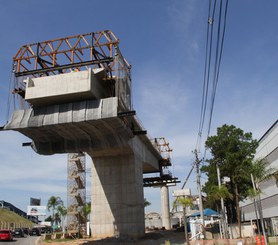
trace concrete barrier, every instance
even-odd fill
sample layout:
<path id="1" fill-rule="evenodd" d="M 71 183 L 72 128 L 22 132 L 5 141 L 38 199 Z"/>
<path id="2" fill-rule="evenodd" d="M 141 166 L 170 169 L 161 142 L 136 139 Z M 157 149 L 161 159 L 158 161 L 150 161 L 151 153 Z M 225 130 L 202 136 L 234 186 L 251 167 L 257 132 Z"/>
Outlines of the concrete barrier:
<path id="1" fill-rule="evenodd" d="M 61 239 L 63 237 L 63 233 L 54 233 L 52 237 L 54 238 L 52 239 Z"/>
<path id="2" fill-rule="evenodd" d="M 43 234 L 42 238 L 43 236 L 43 240 L 51 240 L 52 238 L 52 234 Z"/>

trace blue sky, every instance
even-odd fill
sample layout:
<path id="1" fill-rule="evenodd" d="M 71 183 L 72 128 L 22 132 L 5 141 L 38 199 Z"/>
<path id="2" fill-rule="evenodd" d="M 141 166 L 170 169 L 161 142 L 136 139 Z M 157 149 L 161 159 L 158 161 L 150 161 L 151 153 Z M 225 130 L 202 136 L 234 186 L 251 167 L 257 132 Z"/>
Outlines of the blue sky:
<path id="1" fill-rule="evenodd" d="M 104 1 L 86 0 L 75 1 L 49 0 L 45 1 L 37 0 L 1 0 L 0 17 L 1 38 L 0 43 L 0 125 L 6 123 L 6 108 L 11 73 L 12 59 L 21 45 L 57 38 L 108 29 L 112 30 L 119 39 L 121 52 L 132 66 L 133 98 L 134 108 L 151 137 L 165 137 L 173 148 L 172 161 L 174 166 L 171 170 L 183 183 L 194 160 L 192 152 L 195 147 L 200 116 L 205 54 L 208 1 L 194 0 L 143 0 L 139 1 L 125 0 L 108 0 Z M 277 120 L 278 62 L 278 38 L 277 17 L 278 2 L 274 0 L 263 1 L 255 0 L 231 0 L 229 4 L 224 49 L 211 129 L 211 134 L 216 133 L 216 128 L 225 124 L 232 124 L 246 131 L 253 133 L 254 138 L 259 139 L 270 126 Z M 31 141 L 16 132 L 0 132 L 0 199 L 10 202 L 25 211 L 30 197 L 41 198 L 44 206 L 51 195 L 60 196 L 66 203 L 66 171 L 67 155 L 42 156 L 35 154 L 30 147 L 22 147 L 21 143 Z M 160 211 L 160 190 L 156 188 L 145 188 L 145 196 L 152 204 L 146 211 Z M 192 193 L 196 193 L 195 172 L 190 178 L 186 187 L 192 189 Z M 91 163 L 87 158 L 88 169 Z"/>

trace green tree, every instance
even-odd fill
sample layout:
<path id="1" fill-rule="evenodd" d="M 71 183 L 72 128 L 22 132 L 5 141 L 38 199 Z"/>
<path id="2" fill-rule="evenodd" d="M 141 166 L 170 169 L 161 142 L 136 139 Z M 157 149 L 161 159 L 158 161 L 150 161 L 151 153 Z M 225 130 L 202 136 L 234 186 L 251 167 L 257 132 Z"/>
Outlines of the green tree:
<path id="1" fill-rule="evenodd" d="M 87 202 L 85 206 L 85 213 L 87 217 L 91 212 L 91 202 Z"/>
<path id="2" fill-rule="evenodd" d="M 63 205 L 59 205 L 57 208 L 57 212 L 60 218 L 61 225 L 64 231 L 64 223 L 65 217 L 67 214 L 67 210 Z"/>
<path id="3" fill-rule="evenodd" d="M 231 193 L 230 193 L 228 189 L 225 185 L 221 185 L 220 187 L 217 185 L 211 185 L 207 193 L 206 204 L 206 206 L 216 210 L 219 212 L 220 212 L 221 206 L 220 208 L 221 203 L 220 202 L 222 197 L 224 199 L 222 200 L 232 199 L 233 197 Z"/>
<path id="4" fill-rule="evenodd" d="M 54 217 L 53 224 L 59 226 L 57 225 L 61 224 L 61 217 L 59 213 L 57 211 L 54 215 Z"/>
<path id="5" fill-rule="evenodd" d="M 173 205 L 174 208 L 177 208 L 178 205 L 181 205 L 183 209 L 183 220 L 184 226 L 185 238 L 186 244 L 189 244 L 189 238 L 187 230 L 187 224 L 186 211 L 187 207 L 193 207 L 193 202 L 192 198 L 188 197 L 183 197 L 179 196 L 181 197 L 177 197 L 174 202 Z"/>
<path id="6" fill-rule="evenodd" d="M 51 215 L 49 216 L 45 219 L 45 221 L 50 222 L 52 222 L 52 216 Z"/>
<path id="7" fill-rule="evenodd" d="M 90 216 L 89 216 L 91 212 L 91 202 L 87 202 L 84 208 L 84 213 L 83 211 L 85 218 L 86 216 L 86 221 L 90 220 Z"/>
<path id="8" fill-rule="evenodd" d="M 57 208 L 59 205 L 63 205 L 63 202 L 59 196 L 51 196 L 49 200 L 48 199 L 47 208 L 49 212 L 51 208 L 52 212 L 52 224 L 53 226 L 53 222 L 55 221 L 55 212 Z"/>
<path id="9" fill-rule="evenodd" d="M 260 183 L 269 179 L 274 178 L 277 180 L 276 175 L 278 178 L 277 173 L 277 169 L 270 167 L 268 162 L 264 159 L 257 159 L 252 162 L 252 166 L 251 173 L 254 179 L 254 183 L 257 190 L 260 192 Z"/>
<path id="10" fill-rule="evenodd" d="M 251 200 L 253 200 L 253 202 L 256 218 L 258 224 L 258 216 L 259 216 L 264 237 L 265 235 L 266 237 L 265 230 L 263 219 L 263 213 L 261 204 L 261 200 L 260 196 L 261 192 L 260 184 L 263 182 L 274 178 L 277 184 L 278 177 L 278 173 L 277 169 L 270 167 L 268 163 L 265 159 L 258 159 L 254 161 L 253 160 L 252 168 L 250 173 L 253 186 L 253 188 L 248 189 L 248 195 Z M 258 228 L 260 229 L 259 225 Z"/>
<path id="11" fill-rule="evenodd" d="M 145 197 L 144 200 L 144 207 L 150 206 L 151 204 Z"/>
<path id="12" fill-rule="evenodd" d="M 258 145 L 258 142 L 252 138 L 252 133 L 246 133 L 233 125 L 226 125 L 226 124 L 221 127 L 217 128 L 217 135 L 208 137 L 208 138 L 205 144 L 206 148 L 210 150 L 211 158 L 205 161 L 209 164 L 204 166 L 200 169 L 207 174 L 208 180 L 203 190 L 208 194 L 212 186 L 217 184 L 217 175 L 216 166 L 219 166 L 222 176 L 230 177 L 230 182 L 226 184 L 229 191 L 233 197 L 232 199 L 226 199 L 225 203 L 227 208 L 228 222 L 233 223 L 238 222 L 239 227 L 239 231 L 241 231 L 239 201 L 244 200 L 248 195 L 248 190 L 252 185 L 250 178 L 246 173 L 250 173 L 255 152 Z"/>

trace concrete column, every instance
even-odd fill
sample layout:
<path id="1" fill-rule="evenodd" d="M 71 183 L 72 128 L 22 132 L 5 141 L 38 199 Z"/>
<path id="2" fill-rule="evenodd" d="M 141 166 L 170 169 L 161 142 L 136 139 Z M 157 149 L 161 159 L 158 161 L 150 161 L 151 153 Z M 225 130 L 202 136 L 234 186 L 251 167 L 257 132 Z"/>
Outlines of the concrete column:
<path id="1" fill-rule="evenodd" d="M 127 154 L 129 155 L 98 157 L 93 157 L 91 172 L 91 227 L 92 237 L 97 238 L 102 238 L 115 236 L 118 237 L 130 237 L 137 238 L 143 236 L 145 231 L 144 208 L 143 183 L 142 162 L 133 154 Z"/>
<path id="2" fill-rule="evenodd" d="M 162 222 L 162 226 L 166 228 L 165 229 L 169 230 L 171 228 L 170 221 L 170 215 L 169 208 L 170 210 L 169 203 L 169 191 L 167 186 L 162 186 L 161 189 L 161 204 Z"/>

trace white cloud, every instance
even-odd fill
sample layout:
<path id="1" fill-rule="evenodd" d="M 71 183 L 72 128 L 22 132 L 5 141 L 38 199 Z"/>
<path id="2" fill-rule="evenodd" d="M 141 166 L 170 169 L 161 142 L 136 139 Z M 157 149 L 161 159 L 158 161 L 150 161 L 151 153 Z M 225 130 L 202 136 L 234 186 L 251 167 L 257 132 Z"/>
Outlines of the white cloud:
<path id="1" fill-rule="evenodd" d="M 177 74 L 172 74 L 171 71 L 159 70 L 156 66 L 149 65 L 141 69 L 142 75 L 140 78 L 140 90 L 135 94 L 137 103 L 135 105 L 135 109 L 139 111 L 139 117 L 143 119 L 143 124 L 149 126 L 149 123 L 155 127 L 151 127 L 157 131 L 168 126 L 169 121 L 177 120 L 172 117 L 180 115 L 182 117 L 188 105 L 189 90 L 183 89 L 181 91 L 181 80 Z M 173 127 L 168 129 L 171 130 L 175 128 Z M 151 69 L 148 67 L 152 67 Z"/>
<path id="2" fill-rule="evenodd" d="M 53 195 L 63 197 L 64 201 L 66 201 L 67 184 L 67 154 L 62 155 L 42 156 L 36 153 L 29 147 L 22 147 L 22 142 L 30 142 L 30 139 L 23 136 L 20 133 L 11 131 L 2 131 L 0 135 L 0 157 L 1 155 L 0 163 L 0 171 L 1 175 L 0 179 L 1 193 L 1 198 L 16 205 L 24 211 L 26 206 L 29 204 L 29 197 L 35 197 L 42 198 L 44 206 L 45 205 L 49 197 Z"/>
<path id="3" fill-rule="evenodd" d="M 11 180 L 9 184 L 6 184 L 2 185 L 1 183 L 2 188 L 8 189 L 10 190 L 23 191 L 31 193 L 36 192 L 36 193 L 40 193 L 40 195 L 44 195 L 48 194 L 48 196 L 62 194 L 67 192 L 66 180 L 63 181 L 64 183 L 57 184 L 57 183 L 50 181 L 45 181 L 41 179 L 36 181 L 32 180 L 29 179 L 28 181 L 24 181 L 20 180 L 16 181 Z"/>
<path id="4" fill-rule="evenodd" d="M 181 51 L 185 51 L 185 54 L 180 55 L 186 55 L 188 60 L 188 58 L 191 59 L 195 56 L 194 55 L 200 52 L 200 43 L 203 47 L 203 43 L 199 40 L 204 36 L 204 32 L 207 26 L 203 24 L 206 23 L 204 11 L 208 5 L 204 4 L 199 4 L 198 1 L 190 0 L 186 1 L 171 1 L 171 3 L 168 7 L 168 11 L 169 19 L 170 20 L 169 25 L 173 30 L 172 34 L 174 39 L 174 43 L 178 44 Z"/>

